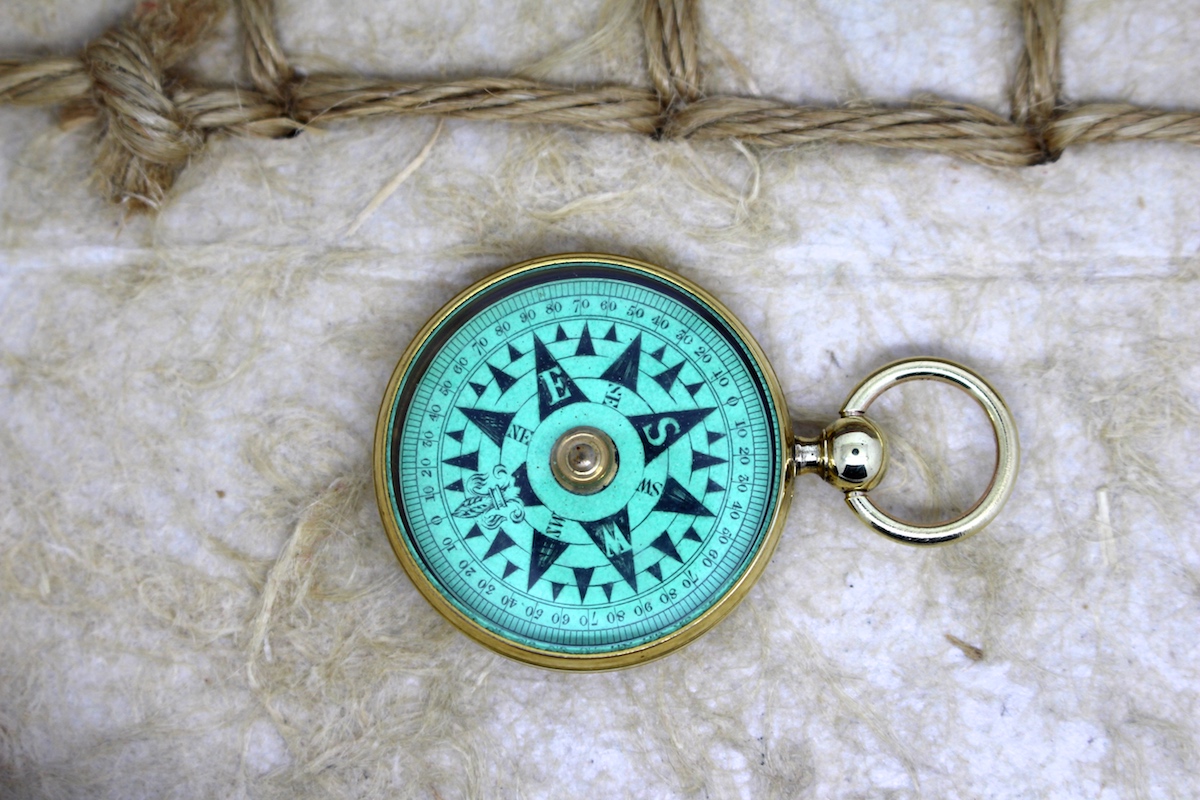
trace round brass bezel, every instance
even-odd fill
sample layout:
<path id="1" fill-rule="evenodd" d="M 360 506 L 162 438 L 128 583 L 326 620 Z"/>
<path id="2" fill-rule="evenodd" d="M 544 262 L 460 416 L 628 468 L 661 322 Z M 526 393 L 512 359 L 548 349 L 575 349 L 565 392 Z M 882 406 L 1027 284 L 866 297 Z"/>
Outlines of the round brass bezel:
<path id="1" fill-rule="evenodd" d="M 388 383 L 377 420 L 374 448 L 374 484 L 382 523 L 401 566 L 426 600 L 454 626 L 481 644 L 509 658 L 540 667 L 572 671 L 595 671 L 625 668 L 659 658 L 677 650 L 709 630 L 736 607 L 758 579 L 777 546 L 791 500 L 794 474 L 792 426 L 783 392 L 768 359 L 746 327 L 716 298 L 694 283 L 664 269 L 639 260 L 603 254 L 573 253 L 532 259 L 501 270 L 471 285 L 446 304 L 424 325 L 402 355 Z M 392 512 L 387 476 L 388 430 L 401 384 L 415 358 L 436 329 L 470 299 L 499 282 L 528 271 L 570 263 L 608 265 L 642 271 L 698 298 L 727 323 L 745 344 L 761 370 L 779 424 L 777 494 L 763 541 L 740 578 L 708 609 L 691 622 L 661 638 L 628 649 L 605 653 L 570 654 L 538 649 L 511 641 L 481 626 L 457 609 L 424 574 L 405 540 L 405 536 Z"/>

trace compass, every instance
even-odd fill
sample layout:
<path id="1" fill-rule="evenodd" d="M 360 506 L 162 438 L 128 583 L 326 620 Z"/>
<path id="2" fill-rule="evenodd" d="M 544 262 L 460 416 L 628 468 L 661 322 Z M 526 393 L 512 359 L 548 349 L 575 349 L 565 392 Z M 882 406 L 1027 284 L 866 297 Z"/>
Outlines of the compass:
<path id="1" fill-rule="evenodd" d="M 958 365 L 931 359 L 903 362 L 876 373 L 853 394 L 841 418 L 814 441 L 794 438 L 782 390 L 761 348 L 736 318 L 707 292 L 667 270 L 623 257 L 582 254 L 544 258 L 510 267 L 468 288 L 430 320 L 403 355 L 388 386 L 376 430 L 376 487 L 383 523 L 399 561 L 422 594 L 459 629 L 504 655 L 541 666 L 586 670 L 618 668 L 667 654 L 707 631 L 737 605 L 766 565 L 776 545 L 791 497 L 792 479 L 799 472 L 818 472 L 845 491 L 852 507 L 875 529 L 907 543 L 942 543 L 968 536 L 995 516 L 1011 489 L 1016 469 L 1016 432 L 1006 406 L 982 379 Z M 980 504 L 958 520 L 927 528 L 897 521 L 877 509 L 866 496 L 886 467 L 886 440 L 863 412 L 878 393 L 899 382 L 921 378 L 949 381 L 972 393 L 992 418 L 998 446 L 993 482 Z"/>

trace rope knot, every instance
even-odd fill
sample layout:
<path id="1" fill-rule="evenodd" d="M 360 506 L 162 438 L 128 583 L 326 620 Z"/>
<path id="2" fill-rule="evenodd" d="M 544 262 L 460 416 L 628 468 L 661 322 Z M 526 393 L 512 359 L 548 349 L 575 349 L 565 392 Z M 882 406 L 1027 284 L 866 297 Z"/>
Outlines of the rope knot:
<path id="1" fill-rule="evenodd" d="M 668 138 L 672 129 L 671 120 L 676 113 L 700 97 L 699 55 L 698 51 L 699 29 L 695 0 L 644 0 L 642 21 L 645 40 L 648 71 L 659 100 L 660 114 L 654 135 L 656 139 Z"/>
<path id="2" fill-rule="evenodd" d="M 187 161 L 204 146 L 204 134 L 192 127 L 188 116 L 180 110 L 170 92 L 166 71 L 196 45 L 219 16 L 224 4 L 218 0 L 168 0 L 140 3 L 131 24 L 108 31 L 85 48 L 81 58 L 92 83 L 92 99 L 100 114 L 103 130 L 96 167 L 108 197 L 135 211 L 157 208 Z"/>

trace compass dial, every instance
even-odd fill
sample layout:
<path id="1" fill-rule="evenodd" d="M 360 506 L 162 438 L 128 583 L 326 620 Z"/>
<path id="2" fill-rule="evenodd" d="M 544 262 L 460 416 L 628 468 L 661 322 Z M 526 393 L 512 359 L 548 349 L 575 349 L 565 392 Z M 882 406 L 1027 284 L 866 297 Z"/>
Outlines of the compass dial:
<path id="1" fill-rule="evenodd" d="M 587 669 L 622 666 L 666 653 L 705 631 L 738 602 L 771 553 L 789 494 L 786 446 L 791 437 L 777 384 L 762 353 L 731 314 L 701 290 L 655 267 L 608 256 L 572 256 L 521 264 L 470 288 L 429 323 L 397 367 L 382 409 L 377 444 L 377 488 L 384 520 L 398 557 L 425 596 L 456 625 L 504 654 L 546 666 Z"/>

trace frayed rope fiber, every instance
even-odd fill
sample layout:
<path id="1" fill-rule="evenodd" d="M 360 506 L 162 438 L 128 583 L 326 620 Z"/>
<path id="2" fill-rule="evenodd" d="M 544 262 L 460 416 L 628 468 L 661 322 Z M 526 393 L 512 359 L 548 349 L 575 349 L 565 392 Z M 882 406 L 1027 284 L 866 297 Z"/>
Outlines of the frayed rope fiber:
<path id="1" fill-rule="evenodd" d="M 888 107 L 862 104 L 833 108 L 802 107 L 758 97 L 704 96 L 700 70 L 698 9 L 695 0 L 641 0 L 647 70 L 652 88 L 609 86 L 578 89 L 516 78 L 484 77 L 437 83 L 396 81 L 337 75 L 297 75 L 277 41 L 272 0 L 234 0 L 245 36 L 248 72 L 254 87 L 226 88 L 192 85 L 173 69 L 201 42 L 226 10 L 227 0 L 164 0 L 138 3 L 129 22 L 100 36 L 77 57 L 0 60 L 0 104 L 61 107 L 64 127 L 94 123 L 103 129 L 95 167 L 106 196 L 134 212 L 159 208 L 179 173 L 215 133 L 283 139 L 318 124 L 354 117 L 430 115 L 562 125 L 672 139 L 735 140 L 762 147 L 787 147 L 823 141 L 940 152 L 992 167 L 1022 167 L 1052 162 L 1073 144 L 1147 139 L 1200 143 L 1200 113 L 1157 110 L 1110 102 L 1067 107 L 1061 99 L 1060 48 L 1062 0 L 1021 0 L 1024 41 L 1012 91 L 1012 120 L 973 105 L 932 100 Z"/>

